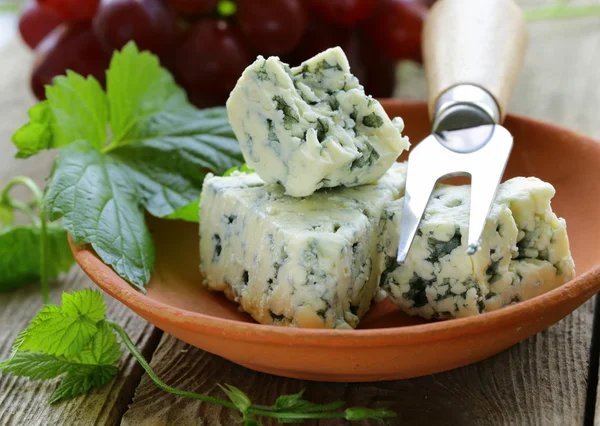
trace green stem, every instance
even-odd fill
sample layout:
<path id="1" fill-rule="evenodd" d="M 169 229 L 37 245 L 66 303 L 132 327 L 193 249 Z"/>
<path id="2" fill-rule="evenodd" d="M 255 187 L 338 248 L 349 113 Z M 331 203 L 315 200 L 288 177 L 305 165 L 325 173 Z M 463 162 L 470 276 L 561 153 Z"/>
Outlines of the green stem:
<path id="1" fill-rule="evenodd" d="M 41 225 L 39 216 L 35 213 L 30 205 L 21 202 L 13 199 L 9 199 L 7 203 L 8 206 L 15 210 L 18 210 L 25 214 L 31 221 L 33 224 L 38 226 Z"/>
<path id="2" fill-rule="evenodd" d="M 600 5 L 568 5 L 561 2 L 560 3 L 537 7 L 525 8 L 524 10 L 525 19 L 529 21 L 533 21 L 561 19 L 600 16 Z"/>
<path id="3" fill-rule="evenodd" d="M 249 414 L 266 417 L 281 419 L 291 420 L 314 419 L 322 419 L 341 418 L 345 418 L 345 412 L 329 412 L 307 413 L 287 412 L 283 412 L 265 411 L 256 409 L 251 407 L 248 411 Z"/>
<path id="4" fill-rule="evenodd" d="M 31 179 L 27 177 L 22 176 L 18 176 L 10 180 L 2 190 L 0 193 L 0 200 L 4 200 L 9 198 L 9 192 L 15 187 L 19 185 L 26 186 L 31 192 L 34 198 L 37 207 L 41 206 L 42 200 L 42 193 L 35 182 Z"/>
<path id="5" fill-rule="evenodd" d="M 44 304 L 50 304 L 49 287 L 48 242 L 47 233 L 47 225 L 46 216 L 42 205 L 43 199 L 43 195 L 41 191 L 33 180 L 27 177 L 19 176 L 10 180 L 0 192 L 0 203 L 5 203 L 15 209 L 19 210 L 28 216 L 33 223 L 40 226 L 40 282 L 42 295 Z M 33 201 L 28 203 L 23 203 L 19 201 L 12 199 L 9 194 L 12 189 L 20 185 L 27 187 L 33 195 Z M 33 208 L 37 208 L 39 212 L 39 217 L 35 215 Z"/>
<path id="6" fill-rule="evenodd" d="M 154 383 L 161 389 L 166 392 L 176 395 L 195 399 L 223 406 L 232 409 L 236 409 L 236 406 L 230 402 L 222 399 L 194 393 L 179 390 L 165 384 L 154 372 L 151 367 L 137 348 L 123 328 L 118 324 L 112 321 L 106 321 L 119 335 L 127 348 L 140 364 Z"/>
<path id="7" fill-rule="evenodd" d="M 203 401 L 223 406 L 237 411 L 237 407 L 232 403 L 226 400 L 192 392 L 182 391 L 165 384 L 156 374 L 140 352 L 127 333 L 118 323 L 108 320 L 107 323 L 118 334 L 129 351 L 140 364 L 157 387 L 164 391 L 175 395 Z M 247 412 L 249 414 L 272 418 L 295 420 L 310 419 L 318 419 L 345 418 L 345 412 L 327 412 L 313 413 L 281 412 L 271 411 L 269 407 L 256 405 L 249 408 Z"/>
<path id="8" fill-rule="evenodd" d="M 40 232 L 40 283 L 44 304 L 46 305 L 51 303 L 49 292 L 49 275 L 48 252 L 47 223 L 45 211 L 42 205 L 39 210 L 39 219 L 41 223 Z"/>

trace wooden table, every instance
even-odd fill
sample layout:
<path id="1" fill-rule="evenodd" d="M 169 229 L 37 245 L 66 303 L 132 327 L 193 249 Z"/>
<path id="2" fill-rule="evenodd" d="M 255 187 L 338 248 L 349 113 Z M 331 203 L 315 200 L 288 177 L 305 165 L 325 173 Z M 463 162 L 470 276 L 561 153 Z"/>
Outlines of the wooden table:
<path id="1" fill-rule="evenodd" d="M 319 402 L 342 399 L 353 405 L 387 405 L 399 414 L 393 425 L 567 425 L 600 423 L 600 405 L 596 404 L 599 348 L 592 341 L 595 307 L 592 300 L 553 327 L 485 361 L 441 374 L 401 381 L 357 384 L 329 384 L 280 378 L 251 371 L 188 345 L 153 327 L 107 295 L 108 316 L 123 325 L 157 372 L 168 383 L 181 389 L 218 395 L 217 383 L 230 383 L 242 388 L 261 404 L 271 403 L 278 394 L 296 392 L 305 387 L 308 399 Z M 229 411 L 195 401 L 175 397 L 157 389 L 130 355 L 120 360 L 121 374 L 103 388 L 55 406 L 49 406 L 46 401 L 56 385 L 0 375 L 0 425 L 172 425 L 234 425 Z M 600 138 L 600 82 L 597 77 L 600 66 L 600 19 L 530 23 L 530 46 L 525 66 L 511 106 L 513 112 L 559 123 Z M 0 186 L 16 174 L 28 174 L 40 182 L 47 176 L 53 152 L 24 161 L 13 159 L 14 149 L 9 140 L 13 131 L 25 121 L 27 108 L 33 103 L 28 87 L 28 72 L 33 58 L 16 40 L 0 48 Z M 0 295 L 0 359 L 6 358 L 13 340 L 42 305 L 38 287 L 35 283 L 18 291 Z M 62 293 L 95 285 L 75 266 L 71 272 L 52 285 L 52 300 L 58 304 Z M 423 97 L 423 82 L 419 72 L 412 72 L 399 93 L 406 96 Z M 335 425 L 342 422 L 324 421 L 312 424 Z"/>

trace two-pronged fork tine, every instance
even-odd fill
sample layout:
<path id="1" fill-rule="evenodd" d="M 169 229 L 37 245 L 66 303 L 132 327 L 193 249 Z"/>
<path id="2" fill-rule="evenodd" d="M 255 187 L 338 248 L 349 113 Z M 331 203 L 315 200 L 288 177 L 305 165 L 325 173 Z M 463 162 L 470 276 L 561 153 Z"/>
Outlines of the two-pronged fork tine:
<path id="1" fill-rule="evenodd" d="M 433 174 L 426 176 L 420 174 L 418 169 L 411 170 L 412 164 L 418 165 L 419 161 L 414 163 L 409 162 L 407 176 L 414 176 L 415 178 L 407 179 L 404 202 L 404 207 L 401 225 L 400 241 L 397 256 L 397 263 L 402 264 L 406 259 L 409 249 L 414 238 L 432 191 L 438 178 Z M 418 154 L 418 146 L 411 156 L 416 153 Z"/>
<path id="2" fill-rule="evenodd" d="M 405 200 L 397 259 L 400 264 L 405 260 L 435 183 L 444 177 L 464 174 L 472 176 L 472 187 L 468 242 L 469 254 L 477 251 L 485 224 L 512 147 L 512 138 L 509 132 L 498 124 L 503 121 L 524 55 L 527 36 L 526 24 L 521 10 L 514 0 L 443 0 L 435 3 L 429 12 L 423 28 L 423 57 L 428 90 L 428 107 L 434 134 L 426 138 L 410 152 Z"/>
<path id="3" fill-rule="evenodd" d="M 406 189 L 397 259 L 398 264 L 404 263 L 436 182 L 442 178 L 460 175 L 470 175 L 472 179 L 472 187 L 470 213 L 470 226 L 468 236 L 468 253 L 472 254 L 477 251 L 485 224 L 499 184 L 512 148 L 512 136 L 504 127 L 497 125 L 487 125 L 471 128 L 444 132 L 439 135 L 431 135 L 414 148 L 409 156 Z"/>
<path id="4" fill-rule="evenodd" d="M 493 203 L 512 148 L 512 136 L 503 126 L 495 126 L 494 133 L 488 143 L 477 152 L 477 158 L 470 163 L 471 186 L 471 197 L 467 253 L 472 255 L 480 248 L 481 238 L 491 207 Z"/>

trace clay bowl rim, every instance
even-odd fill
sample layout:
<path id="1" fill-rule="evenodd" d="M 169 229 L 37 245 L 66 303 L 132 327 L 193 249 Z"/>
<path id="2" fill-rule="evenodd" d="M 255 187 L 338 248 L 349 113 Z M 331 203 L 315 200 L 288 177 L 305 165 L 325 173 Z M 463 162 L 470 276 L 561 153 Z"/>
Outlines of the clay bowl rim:
<path id="1" fill-rule="evenodd" d="M 434 321 L 422 324 L 383 328 L 349 330 L 292 328 L 226 319 L 180 308 L 155 300 L 139 292 L 99 259 L 89 244 L 76 246 L 69 233 L 69 244 L 78 264 L 96 285 L 143 317 L 178 328 L 254 343 L 259 342 L 292 346 L 296 345 L 322 347 L 351 347 L 361 344 L 377 347 L 399 344 L 411 345 L 453 339 L 480 333 L 495 328 L 504 328 L 535 321 L 541 310 L 550 311 L 566 303 L 570 299 L 577 299 L 588 292 L 587 300 L 600 290 L 600 263 L 559 287 L 532 299 L 479 315 L 444 321 Z M 545 127 L 555 132 L 566 134 L 573 138 L 593 140 L 588 136 L 550 123 L 508 114 L 512 119 L 516 119 L 530 126 Z M 411 108 L 422 107 L 426 104 L 420 101 L 406 101 L 389 99 L 381 101 L 384 106 L 401 105 Z"/>

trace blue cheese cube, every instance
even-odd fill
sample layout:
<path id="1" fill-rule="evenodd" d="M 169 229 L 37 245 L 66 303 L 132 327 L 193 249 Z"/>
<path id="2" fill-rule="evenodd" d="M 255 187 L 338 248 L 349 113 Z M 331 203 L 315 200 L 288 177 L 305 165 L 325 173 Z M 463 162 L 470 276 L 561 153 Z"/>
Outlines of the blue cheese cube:
<path id="1" fill-rule="evenodd" d="M 266 183 L 281 183 L 285 188 L 287 194 L 296 197 L 308 196 L 322 187 L 355 186 L 374 182 L 388 170 L 401 152 L 409 147 L 408 138 L 401 135 L 405 123 L 399 118 L 390 119 L 378 101 L 366 95 L 363 88 L 351 73 L 348 61 L 342 49 L 338 47 L 324 51 L 293 69 L 275 57 L 260 57 L 245 70 L 227 101 L 227 109 L 230 121 L 247 163 Z"/>
<path id="2" fill-rule="evenodd" d="M 573 278 L 575 274 L 564 219 L 558 217 L 552 212 L 550 202 L 555 192 L 553 186 L 536 178 L 515 178 L 501 184 L 482 236 L 481 250 L 471 257 L 466 255 L 470 198 L 470 186 L 447 186 L 438 188 L 434 191 L 406 261 L 401 267 L 395 264 L 404 199 L 395 201 L 385 208 L 381 224 L 380 255 L 379 261 L 382 272 L 380 284 L 394 302 L 410 315 L 418 315 L 428 319 L 444 319 L 475 315 L 534 297 L 555 288 Z"/>
<path id="3" fill-rule="evenodd" d="M 201 269 L 205 279 L 204 284 L 211 290 L 224 292 L 228 298 L 235 301 L 259 323 L 310 328 L 354 328 L 367 311 L 378 288 L 379 271 L 375 259 L 377 253 L 378 225 L 384 205 L 404 194 L 405 166 L 397 163 L 376 183 L 350 188 L 338 188 L 318 192 L 306 198 L 295 198 L 285 195 L 282 186 L 266 184 L 256 173 L 248 174 L 237 173 L 227 177 L 206 176 L 200 203 L 200 241 Z"/>

